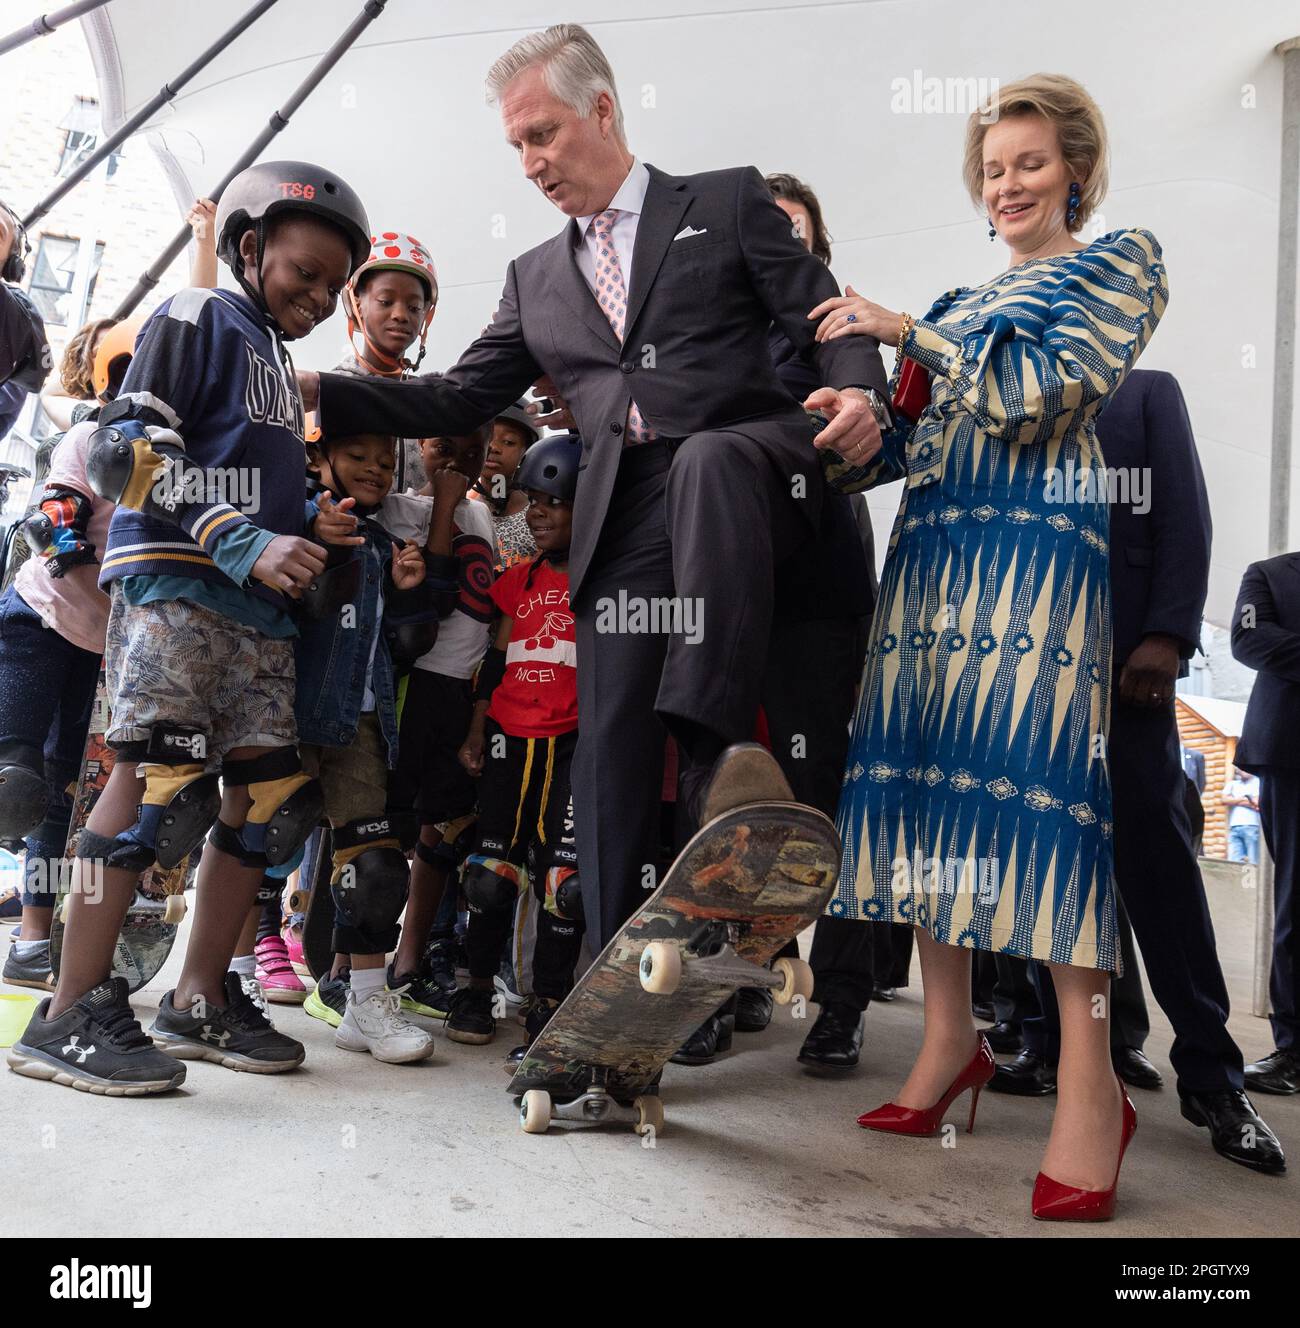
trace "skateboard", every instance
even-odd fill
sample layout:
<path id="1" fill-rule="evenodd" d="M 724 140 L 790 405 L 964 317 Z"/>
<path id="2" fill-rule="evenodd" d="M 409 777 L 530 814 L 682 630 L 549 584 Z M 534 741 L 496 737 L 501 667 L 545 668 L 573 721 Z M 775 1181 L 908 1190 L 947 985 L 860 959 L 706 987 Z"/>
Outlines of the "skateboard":
<path id="1" fill-rule="evenodd" d="M 335 911 L 330 882 L 332 874 L 332 842 L 329 826 L 321 826 L 314 832 L 299 872 L 299 883 L 289 896 L 289 912 L 303 915 L 302 934 L 303 955 L 312 977 L 318 981 L 332 968 L 334 952 L 331 944 Z"/>
<path id="2" fill-rule="evenodd" d="M 195 852 L 170 870 L 155 865 L 142 873 L 116 944 L 113 973 L 126 978 L 131 993 L 140 989 L 155 977 L 169 957 L 179 925 L 186 915 L 184 892 L 193 882 L 198 856 Z M 65 855 L 65 863 L 72 861 L 78 836 L 107 783 L 115 756 L 105 740 L 110 718 L 102 665 L 78 782 Z M 69 879 L 59 880 L 59 896 L 53 916 L 50 940 L 50 959 L 53 976 L 57 979 L 67 904 Z"/>
<path id="3" fill-rule="evenodd" d="M 632 1123 L 639 1135 L 663 1129 L 663 1109 L 655 1085 L 662 1068 L 692 1032 L 741 986 L 769 987 L 780 1004 L 812 995 L 812 970 L 800 959 L 778 959 L 771 969 L 764 966 L 790 940 L 819 917 L 833 892 L 839 865 L 839 840 L 831 820 L 811 808 L 791 802 L 754 802 L 737 807 L 711 820 L 687 844 L 657 890 L 609 943 L 530 1047 L 513 1075 L 508 1090 L 519 1100 L 521 1128 L 527 1133 L 544 1133 L 552 1120 L 590 1123 L 620 1120 Z"/>

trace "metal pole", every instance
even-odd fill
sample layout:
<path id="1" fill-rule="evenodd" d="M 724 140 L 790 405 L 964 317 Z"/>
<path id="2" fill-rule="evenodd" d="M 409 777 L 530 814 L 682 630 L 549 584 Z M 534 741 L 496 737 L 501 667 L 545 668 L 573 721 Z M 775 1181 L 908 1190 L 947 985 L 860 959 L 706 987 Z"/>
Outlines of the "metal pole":
<path id="1" fill-rule="evenodd" d="M 63 9 L 39 16 L 31 24 L 0 39 L 0 56 L 39 37 L 49 35 L 58 27 L 88 12 L 107 4 L 109 0 L 81 0 Z"/>
<path id="2" fill-rule="evenodd" d="M 74 171 L 56 185 L 21 221 L 25 229 L 30 229 L 120 145 L 166 103 L 172 100 L 183 87 L 278 1 L 260 0 L 243 17 L 174 79 L 163 85 L 153 98 L 132 116 Z"/>
<path id="3" fill-rule="evenodd" d="M 1268 557 L 1285 554 L 1290 546 L 1291 438 L 1293 425 L 1295 376 L 1295 331 L 1297 307 L 1298 209 L 1300 202 L 1300 36 L 1278 44 L 1274 49 L 1283 58 L 1283 79 L 1275 331 Z M 1274 864 L 1266 844 L 1261 842 L 1259 882 L 1255 920 L 1255 954 L 1252 1011 L 1258 1017 L 1268 1017 L 1274 931 Z"/>
<path id="4" fill-rule="evenodd" d="M 367 0 L 362 11 L 313 68 L 280 109 L 272 113 L 268 124 L 207 196 L 217 203 L 231 180 L 259 157 L 269 143 L 289 122 L 292 116 L 368 26 L 383 12 L 387 0 Z M 155 261 L 143 274 L 115 311 L 114 317 L 121 319 L 128 317 L 148 292 L 156 287 L 169 265 L 182 251 L 192 236 L 188 224 L 183 226 Z"/>

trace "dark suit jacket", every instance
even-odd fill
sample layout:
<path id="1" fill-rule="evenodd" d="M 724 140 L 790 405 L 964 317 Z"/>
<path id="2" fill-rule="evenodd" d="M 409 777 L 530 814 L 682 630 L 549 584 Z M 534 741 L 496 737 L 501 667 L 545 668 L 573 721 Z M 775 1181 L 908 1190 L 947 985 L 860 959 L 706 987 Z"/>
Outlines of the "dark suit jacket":
<path id="1" fill-rule="evenodd" d="M 1149 511 L 1139 514 L 1131 502 L 1110 504 L 1109 562 L 1111 574 L 1113 664 L 1116 678 L 1134 648 L 1147 634 L 1167 634 L 1178 639 L 1183 662 L 1179 676 L 1187 674 L 1186 661 L 1197 648 L 1208 585 L 1212 528 L 1208 497 L 1183 396 L 1176 379 L 1168 372 L 1133 369 L 1097 417 L 1097 431 L 1106 467 L 1143 472 Z"/>
<path id="2" fill-rule="evenodd" d="M 1300 553 L 1291 553 L 1249 565 L 1242 582 L 1232 622 L 1231 642 L 1233 657 L 1257 671 L 1234 761 L 1240 768 L 1257 773 L 1273 768 L 1300 769 Z"/>
<path id="3" fill-rule="evenodd" d="M 575 505 L 569 580 L 576 596 L 597 544 L 617 471 L 629 401 L 634 397 L 645 419 L 664 437 L 680 438 L 722 428 L 747 435 L 786 476 L 803 475 L 807 500 L 801 506 L 814 530 L 819 526 L 824 488 L 807 418 L 778 378 L 766 345 L 770 326 L 776 322 L 795 345 L 813 354 L 828 387 L 871 386 L 886 394 L 888 384 L 875 340 L 849 336 L 815 347 L 808 310 L 839 291 L 832 274 L 797 241 L 757 170 L 748 166 L 676 178 L 649 166 L 650 181 L 637 231 L 624 342 L 621 347 L 577 266 L 578 227 L 572 220 L 559 234 L 511 262 L 494 320 L 445 376 L 428 375 L 402 383 L 321 375 L 321 427 L 331 436 L 380 429 L 404 436 L 463 434 L 515 402 L 543 371 L 551 375 L 577 421 L 585 449 Z M 678 239 L 686 226 L 697 232 Z"/>
<path id="4" fill-rule="evenodd" d="M 1184 753 L 1183 760 L 1183 771 L 1194 784 L 1198 794 L 1203 794 L 1206 786 L 1206 766 L 1203 754 L 1195 749 L 1187 748 Z"/>

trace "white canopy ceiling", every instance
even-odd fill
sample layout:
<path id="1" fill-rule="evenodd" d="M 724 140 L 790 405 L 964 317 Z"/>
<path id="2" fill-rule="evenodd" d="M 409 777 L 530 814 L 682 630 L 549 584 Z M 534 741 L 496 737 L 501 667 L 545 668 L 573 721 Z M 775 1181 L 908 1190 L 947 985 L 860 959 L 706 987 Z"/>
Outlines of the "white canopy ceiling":
<path id="1" fill-rule="evenodd" d="M 268 156 L 319 159 L 344 175 L 366 199 L 373 226 L 411 231 L 432 248 L 443 293 L 426 365 L 445 367 L 491 316 L 508 258 L 556 232 L 563 218 L 523 179 L 482 91 L 485 69 L 519 34 L 563 19 L 586 23 L 615 67 L 633 151 L 678 173 L 742 163 L 799 174 L 818 190 L 833 237 L 836 276 L 888 306 L 919 311 L 944 288 L 992 276 L 1004 259 L 964 195 L 959 170 L 965 111 L 906 113 L 896 80 L 1014 78 L 1040 69 L 1069 73 L 1087 84 L 1107 116 L 1112 142 L 1112 185 L 1100 229 L 1141 224 L 1163 241 L 1172 291 L 1169 312 L 1142 363 L 1177 373 L 1188 399 L 1214 506 L 1215 550 L 1208 617 L 1225 623 L 1245 563 L 1265 555 L 1280 140 L 1281 61 L 1273 45 L 1300 33 L 1300 8 L 1291 0 L 1226 5 L 1217 0 L 1097 0 L 1086 6 L 1027 0 L 884 0 L 862 3 L 708 0 L 706 13 L 638 0 L 607 0 L 589 13 L 523 0 L 393 0 L 274 143 Z M 155 141 L 183 202 L 210 188 L 360 9 L 360 0 L 284 0 L 203 72 L 157 120 Z M 117 0 L 82 22 L 96 61 L 107 127 L 115 127 L 243 13 L 246 0 Z M 296 351 L 301 364 L 324 368 L 336 359 L 344 336 L 340 318 Z M 898 497 L 891 488 L 871 495 L 880 531 Z"/>

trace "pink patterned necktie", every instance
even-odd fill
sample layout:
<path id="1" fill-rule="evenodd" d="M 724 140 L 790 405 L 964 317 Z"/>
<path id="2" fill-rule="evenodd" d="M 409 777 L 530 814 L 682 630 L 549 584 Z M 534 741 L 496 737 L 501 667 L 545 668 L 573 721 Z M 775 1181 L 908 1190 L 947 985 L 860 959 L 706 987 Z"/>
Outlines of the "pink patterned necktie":
<path id="1" fill-rule="evenodd" d="M 610 324 L 617 339 L 623 342 L 627 312 L 627 295 L 622 268 L 613 240 L 613 227 L 619 215 L 619 209 L 608 209 L 593 217 L 592 226 L 597 241 L 596 272 L 596 297 Z M 626 423 L 625 443 L 636 444 L 654 440 L 658 436 L 643 418 L 636 402 L 631 401 Z"/>

